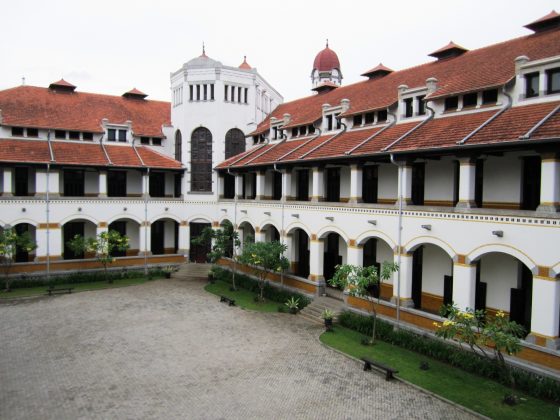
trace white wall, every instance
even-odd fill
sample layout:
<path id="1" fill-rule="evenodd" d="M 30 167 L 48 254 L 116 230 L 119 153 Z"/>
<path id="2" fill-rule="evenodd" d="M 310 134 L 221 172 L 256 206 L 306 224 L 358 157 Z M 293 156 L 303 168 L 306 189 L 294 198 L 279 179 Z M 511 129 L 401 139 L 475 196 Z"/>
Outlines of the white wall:
<path id="1" fill-rule="evenodd" d="M 452 275 L 452 261 L 445 251 L 435 245 L 429 244 L 425 244 L 423 252 L 422 277 L 422 291 L 443 297 L 444 281 L 444 275 Z"/>
<path id="2" fill-rule="evenodd" d="M 519 155 L 509 154 L 502 157 L 489 156 L 484 162 L 483 179 L 483 202 L 514 203 L 518 204 L 520 202 L 521 188 L 522 162 Z"/>
<path id="3" fill-rule="evenodd" d="M 398 169 L 395 165 L 391 164 L 380 164 L 378 171 L 378 200 L 397 200 L 398 173 Z"/>
<path id="4" fill-rule="evenodd" d="M 344 199 L 348 199 L 350 196 L 350 167 L 348 166 L 343 166 L 340 170 L 340 195 L 341 201 L 344 201 Z"/>
<path id="5" fill-rule="evenodd" d="M 518 287 L 519 262 L 514 258 L 505 254 L 495 253 L 491 253 L 481 258 L 481 271 L 480 278 L 481 282 L 487 283 L 487 289 L 486 306 L 490 308 L 499 309 L 509 312 L 510 306 L 510 289 Z"/>
<path id="6" fill-rule="evenodd" d="M 440 161 L 428 161 L 425 167 L 425 192 L 424 197 L 425 201 L 453 201 L 454 185 L 454 169 L 453 162 L 449 160 L 442 160 Z"/>

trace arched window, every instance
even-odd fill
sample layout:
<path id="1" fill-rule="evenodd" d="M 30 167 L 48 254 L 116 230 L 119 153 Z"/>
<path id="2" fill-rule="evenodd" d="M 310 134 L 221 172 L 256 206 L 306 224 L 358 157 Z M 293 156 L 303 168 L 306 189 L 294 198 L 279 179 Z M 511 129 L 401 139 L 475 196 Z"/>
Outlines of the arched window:
<path id="1" fill-rule="evenodd" d="M 180 130 L 177 130 L 175 136 L 175 159 L 178 161 L 182 161 L 182 136 Z"/>
<path id="2" fill-rule="evenodd" d="M 246 144 L 245 140 L 245 136 L 241 130 L 235 128 L 230 130 L 226 133 L 225 140 L 225 159 L 232 157 L 245 151 Z"/>
<path id="3" fill-rule="evenodd" d="M 193 133 L 191 139 L 191 191 L 212 192 L 212 134 L 207 128 L 199 127 Z"/>

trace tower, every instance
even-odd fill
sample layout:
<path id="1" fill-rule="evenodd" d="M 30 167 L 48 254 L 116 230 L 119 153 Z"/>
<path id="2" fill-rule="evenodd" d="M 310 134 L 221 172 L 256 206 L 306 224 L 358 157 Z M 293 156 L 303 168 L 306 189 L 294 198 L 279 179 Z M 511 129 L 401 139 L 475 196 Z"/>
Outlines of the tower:
<path id="1" fill-rule="evenodd" d="M 315 88 L 319 85 L 328 82 L 333 83 L 340 86 L 342 81 L 343 76 L 342 76 L 340 63 L 337 55 L 333 50 L 329 48 L 328 40 L 326 41 L 326 47 L 317 54 L 314 60 L 311 76 L 312 84 L 312 88 Z"/>

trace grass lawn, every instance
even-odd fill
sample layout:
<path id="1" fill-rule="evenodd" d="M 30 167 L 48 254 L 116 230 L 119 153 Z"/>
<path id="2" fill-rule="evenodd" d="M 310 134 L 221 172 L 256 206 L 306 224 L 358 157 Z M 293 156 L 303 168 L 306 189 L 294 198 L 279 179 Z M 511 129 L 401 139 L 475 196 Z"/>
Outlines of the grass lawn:
<path id="1" fill-rule="evenodd" d="M 264 312 L 277 312 L 279 306 L 284 304 L 267 300 L 263 302 L 255 302 L 255 293 L 239 288 L 235 291 L 230 291 L 231 284 L 223 281 L 216 281 L 215 283 L 206 285 L 205 290 L 218 296 L 225 296 L 235 300 L 236 306 L 246 309 Z"/>
<path id="2" fill-rule="evenodd" d="M 55 288 L 74 288 L 72 293 L 84 291 L 96 290 L 112 288 L 116 288 L 142 284 L 150 280 L 145 277 L 139 277 L 135 278 L 131 278 L 114 280 L 113 284 L 106 281 L 101 281 L 81 283 L 75 283 L 59 284 L 55 285 Z M 12 289 L 11 292 L 0 291 L 0 299 L 6 299 L 42 295 L 46 295 L 47 285 L 38 287 L 22 288 Z"/>
<path id="3" fill-rule="evenodd" d="M 503 396 L 509 392 L 507 388 L 495 382 L 463 371 L 451 366 L 399 347 L 380 341 L 372 346 L 365 346 L 361 344 L 362 334 L 336 325 L 333 333 L 323 333 L 320 338 L 323 343 L 338 350 L 357 358 L 364 356 L 369 356 L 375 360 L 385 363 L 399 371 L 397 376 L 465 407 L 494 419 L 546 419 L 558 418 L 559 409 L 557 405 L 539 400 L 519 392 L 515 392 L 521 399 L 520 403 L 513 407 L 502 403 Z M 420 361 L 427 361 L 430 367 L 428 371 L 419 370 Z"/>

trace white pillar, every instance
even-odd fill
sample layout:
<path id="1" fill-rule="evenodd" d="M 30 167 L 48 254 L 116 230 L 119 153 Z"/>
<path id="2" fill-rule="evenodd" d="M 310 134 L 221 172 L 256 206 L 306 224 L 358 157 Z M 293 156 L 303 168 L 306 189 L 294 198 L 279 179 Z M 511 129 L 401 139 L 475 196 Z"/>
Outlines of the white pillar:
<path id="1" fill-rule="evenodd" d="M 558 348 L 560 344 L 559 335 L 560 294 L 560 282 L 558 278 L 553 278 L 549 277 L 547 272 L 545 276 L 537 275 L 533 276 L 532 302 L 531 325 L 531 332 L 526 340 L 539 345 L 554 349 Z"/>
<path id="2" fill-rule="evenodd" d="M 107 171 L 105 171 L 101 170 L 100 172 L 99 170 L 99 180 L 98 178 L 99 183 L 98 192 L 99 190 L 98 197 L 102 198 L 107 197 L 107 186 L 108 188 L 107 179 Z"/>
<path id="3" fill-rule="evenodd" d="M 313 234 L 310 243 L 310 272 L 309 279 L 317 283 L 318 285 L 318 294 L 324 294 L 325 282 L 323 275 L 324 251 L 324 240 L 318 239 Z"/>
<path id="4" fill-rule="evenodd" d="M 265 199 L 265 191 L 266 173 L 263 171 L 258 171 L 256 175 L 256 200 L 261 200 Z"/>
<path id="5" fill-rule="evenodd" d="M 243 249 L 244 239 L 245 241 L 244 234 L 244 230 L 240 228 L 238 228 L 236 229 L 238 236 L 239 244 L 240 244 L 237 250 L 237 255 L 241 254 Z"/>
<path id="6" fill-rule="evenodd" d="M 36 196 L 41 197 L 45 196 L 48 188 L 50 198 L 58 197 L 60 194 L 60 174 L 58 170 L 50 170 L 47 177 L 47 168 L 37 168 L 35 176 L 35 185 Z"/>
<path id="7" fill-rule="evenodd" d="M 408 164 L 404 164 L 399 171 L 398 176 L 398 194 L 397 205 L 401 195 L 403 200 L 403 205 L 411 204 L 412 200 L 412 166 Z M 402 187 L 402 193 L 400 192 Z"/>
<path id="8" fill-rule="evenodd" d="M 315 167 L 312 170 L 312 194 L 311 201 L 315 202 L 324 201 L 324 173 L 323 168 Z"/>
<path id="9" fill-rule="evenodd" d="M 224 197 L 224 187 L 225 181 L 224 176 L 228 176 L 227 175 L 219 174 L 217 174 L 217 182 L 218 186 L 217 187 L 218 197 L 219 199 L 223 199 Z"/>
<path id="10" fill-rule="evenodd" d="M 413 255 L 403 252 L 400 256 L 400 263 L 398 272 L 394 273 L 393 284 L 393 296 L 391 300 L 395 304 L 397 301 L 397 290 L 400 290 L 400 305 L 406 307 L 411 307 L 415 304 L 412 299 L 412 277 Z M 396 253 L 394 256 L 394 262 L 399 263 L 398 256 Z M 400 288 L 399 285 L 399 275 L 400 277 Z"/>
<path id="11" fill-rule="evenodd" d="M 471 208 L 476 207 L 475 200 L 475 185 L 476 165 L 476 161 L 471 158 L 459 159 L 459 200 L 457 204 L 457 208 Z"/>
<path id="12" fill-rule="evenodd" d="M 7 167 L 9 168 L 4 168 L 3 173 L 3 191 L 2 196 L 5 197 L 11 197 L 13 194 L 13 176 L 14 170 L 15 169 Z"/>
<path id="13" fill-rule="evenodd" d="M 257 226 L 256 228 L 255 226 L 255 242 L 266 242 L 266 231 L 262 230 Z"/>
<path id="14" fill-rule="evenodd" d="M 140 244 L 139 255 L 141 256 L 146 255 L 151 255 L 151 227 L 149 222 L 143 222 L 140 227 L 139 231 L 140 239 Z"/>
<path id="15" fill-rule="evenodd" d="M 460 310 L 464 311 L 468 309 L 475 309 L 476 276 L 476 264 L 473 265 L 464 263 L 454 262 L 453 267 L 453 293 L 452 298 L 453 302 Z"/>
<path id="16" fill-rule="evenodd" d="M 294 243 L 295 239 L 295 235 L 292 234 L 288 235 L 284 235 L 283 233 L 282 238 L 283 244 L 285 244 L 287 248 L 284 254 L 284 256 L 288 259 L 290 266 L 288 271 L 293 272 L 294 264 L 295 261 L 296 263 L 295 256 L 295 251 L 296 247 Z"/>
<path id="17" fill-rule="evenodd" d="M 357 245 L 349 245 L 347 248 L 347 263 L 351 265 L 359 266 L 363 266 L 363 246 Z M 353 243 L 356 241 L 352 240 L 349 242 Z"/>
<path id="18" fill-rule="evenodd" d="M 143 173 L 142 176 L 142 196 L 144 197 L 148 196 L 149 198 L 149 177 L 148 173 Z"/>
<path id="19" fill-rule="evenodd" d="M 282 200 L 285 201 L 290 201 L 295 199 L 295 198 L 292 192 L 292 172 L 289 170 L 284 170 L 282 173 Z"/>
<path id="20" fill-rule="evenodd" d="M 47 251 L 50 256 L 51 261 L 54 260 L 58 260 L 62 258 L 62 252 L 63 248 L 62 239 L 62 233 L 60 225 L 52 223 L 47 231 L 47 223 L 41 223 L 37 225 L 35 239 L 38 246 L 35 251 L 36 261 L 43 262 L 47 260 Z M 48 240 L 48 246 L 46 245 Z"/>
<path id="21" fill-rule="evenodd" d="M 108 232 L 108 224 L 105 222 L 99 222 L 99 223 L 96 227 L 96 236 L 98 236 L 103 233 L 106 232 Z"/>
<path id="22" fill-rule="evenodd" d="M 362 202 L 362 168 L 356 164 L 352 164 L 350 167 L 350 196 L 349 203 L 358 203 Z"/>
<path id="23" fill-rule="evenodd" d="M 235 193 L 238 199 L 242 199 L 243 198 L 242 194 L 243 190 L 244 178 L 242 174 L 236 174 L 235 177 Z"/>
<path id="24" fill-rule="evenodd" d="M 179 224 L 178 253 L 188 257 L 189 253 L 190 243 L 190 229 L 189 225 L 187 221 L 181 221 L 181 223 Z"/>
<path id="25" fill-rule="evenodd" d="M 537 211 L 556 212 L 560 209 L 560 158 L 553 154 L 542 156 L 541 171 L 541 181 L 540 204 Z"/>

